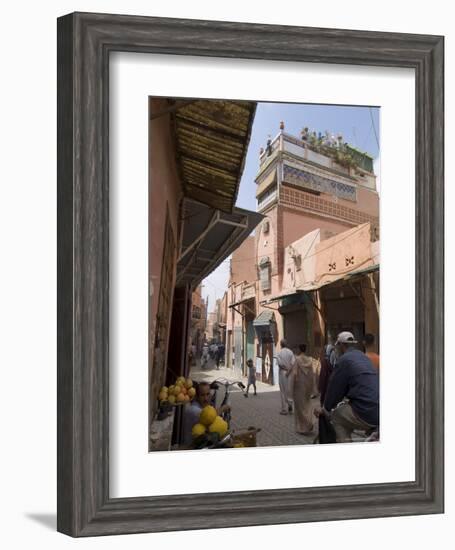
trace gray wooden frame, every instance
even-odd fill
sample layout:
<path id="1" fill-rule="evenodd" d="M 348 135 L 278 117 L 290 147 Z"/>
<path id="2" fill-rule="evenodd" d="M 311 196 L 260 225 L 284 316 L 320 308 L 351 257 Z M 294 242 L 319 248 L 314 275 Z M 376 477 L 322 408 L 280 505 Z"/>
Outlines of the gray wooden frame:
<path id="1" fill-rule="evenodd" d="M 72 536 L 81 536 L 226 527 L 432 513 L 443 512 L 443 162 L 443 37 L 434 36 L 142 17 L 75 13 L 58 19 L 58 530 Z M 109 52 L 126 51 L 224 57 L 414 68 L 416 80 L 416 332 L 416 481 L 406 482 L 343 486 L 110 499 L 108 442 L 109 412 L 108 394 L 109 258 L 108 88 Z"/>

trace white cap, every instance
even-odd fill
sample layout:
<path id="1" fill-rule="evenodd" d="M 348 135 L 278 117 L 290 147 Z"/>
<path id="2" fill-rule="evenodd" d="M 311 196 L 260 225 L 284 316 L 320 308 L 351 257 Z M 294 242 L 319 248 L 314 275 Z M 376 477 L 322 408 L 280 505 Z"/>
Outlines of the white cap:
<path id="1" fill-rule="evenodd" d="M 345 331 L 338 334 L 337 339 L 335 345 L 342 343 L 352 344 L 356 344 L 358 343 L 355 339 L 352 333 L 347 331 Z"/>

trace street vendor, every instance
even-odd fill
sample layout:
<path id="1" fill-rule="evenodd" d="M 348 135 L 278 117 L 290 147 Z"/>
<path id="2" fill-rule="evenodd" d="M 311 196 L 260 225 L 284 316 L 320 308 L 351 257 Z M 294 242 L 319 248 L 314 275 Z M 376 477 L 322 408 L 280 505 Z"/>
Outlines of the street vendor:
<path id="1" fill-rule="evenodd" d="M 193 401 L 185 406 L 183 425 L 183 446 L 191 445 L 193 439 L 192 434 L 192 427 L 199 422 L 200 413 L 203 407 L 211 404 L 211 390 L 209 382 L 202 382 L 196 385 L 196 395 Z M 218 414 L 229 408 L 229 405 L 225 405 L 217 410 Z"/>

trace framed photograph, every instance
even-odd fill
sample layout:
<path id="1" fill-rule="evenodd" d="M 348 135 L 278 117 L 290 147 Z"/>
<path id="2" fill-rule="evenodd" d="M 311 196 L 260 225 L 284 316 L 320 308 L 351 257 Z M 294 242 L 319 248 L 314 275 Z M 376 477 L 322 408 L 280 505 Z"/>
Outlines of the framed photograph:
<path id="1" fill-rule="evenodd" d="M 58 530 L 73 537 L 438 513 L 443 513 L 443 298 L 443 168 L 443 37 L 435 36 L 98 14 L 74 13 L 58 19 Z"/>

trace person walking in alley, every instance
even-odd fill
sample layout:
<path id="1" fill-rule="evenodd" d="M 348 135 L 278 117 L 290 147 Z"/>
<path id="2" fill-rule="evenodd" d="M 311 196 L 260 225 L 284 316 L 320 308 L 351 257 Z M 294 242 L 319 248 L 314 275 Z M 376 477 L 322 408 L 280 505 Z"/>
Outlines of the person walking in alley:
<path id="1" fill-rule="evenodd" d="M 215 344 L 214 354 L 214 358 L 216 366 L 216 369 L 219 370 L 220 366 L 220 346 L 219 344 Z"/>
<path id="2" fill-rule="evenodd" d="M 365 352 L 366 356 L 370 359 L 373 365 L 379 373 L 380 358 L 379 354 L 375 352 L 375 336 L 370 333 L 365 334 L 363 339 L 363 343 L 365 347 Z"/>
<path id="3" fill-rule="evenodd" d="M 256 370 L 252 359 L 251 358 L 247 360 L 248 374 L 247 388 L 245 393 L 244 394 L 245 397 L 248 397 L 249 389 L 251 385 L 252 385 L 254 389 L 254 393 L 255 397 L 257 395 L 256 382 Z"/>
<path id="4" fill-rule="evenodd" d="M 280 414 L 286 415 L 287 414 L 292 413 L 292 400 L 289 394 L 288 386 L 289 382 L 288 377 L 295 362 L 295 358 L 294 354 L 287 345 L 286 340 L 282 339 L 280 343 L 281 350 L 277 353 L 276 358 L 279 370 L 279 383 L 281 402 L 281 409 Z"/>
<path id="5" fill-rule="evenodd" d="M 208 342 L 204 342 L 202 349 L 201 358 L 201 367 L 202 369 L 207 368 L 208 361 L 209 359 L 209 347 L 207 343 Z"/>
<path id="6" fill-rule="evenodd" d="M 210 359 L 214 359 L 215 352 L 216 346 L 216 345 L 213 341 L 209 346 L 209 355 Z"/>
<path id="7" fill-rule="evenodd" d="M 336 433 L 336 442 L 352 442 L 352 432 L 357 429 L 369 432 L 379 426 L 379 390 L 378 375 L 376 370 L 368 357 L 356 348 L 357 342 L 351 332 L 342 332 L 337 337 L 336 346 L 338 357 L 337 362 L 330 379 L 325 398 L 323 408 L 315 411 L 316 416 L 323 414 L 328 415 Z"/>
<path id="8" fill-rule="evenodd" d="M 310 435 L 313 431 L 313 419 L 311 398 L 314 384 L 314 374 L 312 358 L 306 355 L 306 344 L 300 344 L 299 349 L 300 353 L 295 357 L 295 363 L 291 370 L 289 377 L 289 385 L 290 395 L 293 397 L 294 409 L 295 429 L 297 433 L 304 435 Z"/>
<path id="9" fill-rule="evenodd" d="M 224 366 L 225 358 L 225 345 L 222 343 L 220 343 L 218 347 L 219 359 L 219 363 L 223 364 Z"/>

